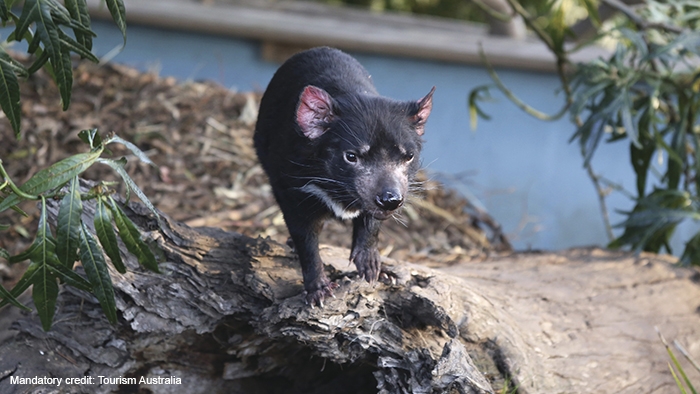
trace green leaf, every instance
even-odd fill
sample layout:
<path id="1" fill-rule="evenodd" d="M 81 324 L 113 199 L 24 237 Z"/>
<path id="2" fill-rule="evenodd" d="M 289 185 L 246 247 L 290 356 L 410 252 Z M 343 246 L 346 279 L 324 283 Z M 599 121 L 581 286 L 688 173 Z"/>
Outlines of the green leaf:
<path id="1" fill-rule="evenodd" d="M 22 12 L 16 25 L 16 27 L 13 33 L 15 39 L 19 40 L 25 38 L 25 34 L 29 29 L 30 25 L 33 23 L 36 18 L 36 15 L 39 11 L 37 0 L 26 0 L 22 8 Z"/>
<path id="2" fill-rule="evenodd" d="M 0 286 L 0 297 L 3 301 L 3 305 L 9 303 L 21 309 L 29 311 L 31 309 L 27 307 L 20 303 L 12 293 L 4 288 L 1 284 Z M 0 258 L 2 258 L 9 261 L 10 257 L 9 253 L 4 249 L 0 247 Z"/>
<path id="3" fill-rule="evenodd" d="M 700 220 L 700 213 L 698 209 L 698 202 L 692 199 L 688 192 L 676 190 L 658 189 L 638 201 L 632 212 L 622 212 L 627 215 L 627 219 L 615 227 L 625 227 L 625 232 L 621 236 L 610 243 L 609 247 L 618 248 L 625 245 L 629 245 L 635 250 L 658 252 L 663 246 L 670 252 L 669 240 L 678 224 L 685 219 Z"/>
<path id="4" fill-rule="evenodd" d="M 3 286 L 0 285 L 0 298 L 2 298 L 3 302 L 6 302 L 14 306 L 27 311 L 28 311 L 32 310 L 21 303 L 12 295 L 10 291 L 6 290 Z M 0 0 L 1 3 L 2 0 Z"/>
<path id="5" fill-rule="evenodd" d="M 80 239 L 80 229 L 81 217 L 83 208 L 80 193 L 78 178 L 76 175 L 71 182 L 69 191 L 62 200 L 59 210 L 57 221 L 57 243 L 56 252 L 59 260 L 65 267 L 72 268 L 74 263 L 77 259 L 77 251 Z"/>
<path id="6" fill-rule="evenodd" d="M 700 233 L 698 233 L 694 236 L 686 243 L 684 251 L 680 259 L 681 265 L 700 265 Z"/>
<path id="7" fill-rule="evenodd" d="M 668 251 L 670 248 L 668 243 L 678 223 L 679 222 L 653 222 L 646 227 L 636 226 L 632 226 L 626 227 L 624 233 L 619 237 L 611 242 L 607 247 L 616 249 L 626 245 L 631 246 L 634 251 L 648 251 L 658 253 L 664 246 Z"/>
<path id="8" fill-rule="evenodd" d="M 687 392 L 685 388 L 679 379 L 676 373 L 671 364 L 672 363 L 668 363 L 668 366 L 671 373 L 679 389 L 681 394 L 687 394 Z"/>
<path id="9" fill-rule="evenodd" d="M 70 51 L 74 52 L 84 59 L 87 59 L 95 63 L 99 63 L 99 59 L 86 47 L 76 41 L 61 30 L 59 28 L 58 32 L 62 46 L 62 50 L 67 53 Z"/>
<path id="10" fill-rule="evenodd" d="M 128 189 L 132 190 L 144 204 L 155 216 L 156 220 L 160 221 L 160 216 L 154 205 L 150 201 L 146 195 L 130 177 L 126 171 L 123 166 L 126 161 L 124 158 L 122 161 L 117 161 L 110 159 L 103 159 L 101 158 L 97 160 L 100 163 L 105 164 L 113 168 L 122 178 L 126 184 Z"/>
<path id="11" fill-rule="evenodd" d="M 489 115 L 482 111 L 478 104 L 479 101 L 483 101 L 492 100 L 489 90 L 491 86 L 487 85 L 483 85 L 473 89 L 469 94 L 468 99 L 468 103 L 470 118 L 470 125 L 472 130 L 476 130 L 477 125 L 478 117 L 480 117 L 487 120 L 491 119 Z"/>
<path id="12" fill-rule="evenodd" d="M 622 97 L 622 103 L 620 107 L 620 115 L 622 122 L 623 126 L 633 145 L 641 147 L 639 142 L 638 131 L 633 121 L 631 112 L 632 102 L 630 96 L 629 91 L 626 87 L 620 93 Z"/>
<path id="13" fill-rule="evenodd" d="M 82 130 L 78 133 L 78 137 L 84 142 L 88 144 L 93 149 L 102 145 L 102 139 L 97 128 L 89 129 Z"/>
<path id="14" fill-rule="evenodd" d="M 96 35 L 89 26 L 85 26 L 79 21 L 73 18 L 68 10 L 60 3 L 54 0 L 47 0 L 51 11 L 51 15 L 57 25 L 62 25 L 71 28 L 76 33 L 87 35 L 94 38 Z"/>
<path id="15" fill-rule="evenodd" d="M 72 93 L 73 75 L 72 64 L 69 52 L 67 48 L 62 48 L 50 57 L 50 63 L 54 71 L 54 77 L 59 89 L 60 97 L 61 95 L 62 108 L 65 112 L 69 107 Z"/>
<path id="16" fill-rule="evenodd" d="M 97 298 L 109 322 L 115 324 L 117 320 L 116 305 L 113 286 L 104 257 L 98 245 L 84 223 L 81 223 L 80 243 L 81 259 L 82 265 L 93 288 L 93 293 Z"/>
<path id="17" fill-rule="evenodd" d="M 88 281 L 71 269 L 66 267 L 60 263 L 58 264 L 51 264 L 49 268 L 51 270 L 52 274 L 61 279 L 65 283 L 81 290 L 92 292 L 92 286 Z"/>
<path id="18" fill-rule="evenodd" d="M 4 1 L 5 0 L 0 0 L 0 21 L 5 22 L 9 20 L 9 14 L 8 9 Z"/>
<path id="19" fill-rule="evenodd" d="M 649 55 L 649 58 L 661 57 L 667 54 L 673 50 L 680 51 L 684 50 L 692 52 L 696 54 L 700 54 L 700 34 L 696 31 L 686 31 L 678 36 L 669 44 L 659 47 Z"/>
<path id="20" fill-rule="evenodd" d="M 55 252 L 55 243 L 53 242 L 47 218 L 46 203 L 45 198 L 42 196 L 42 205 L 38 229 L 35 242 L 39 243 L 39 248 L 36 253 L 29 257 L 31 261 L 38 264 L 39 268 L 37 274 L 34 278 L 32 292 L 34 303 L 45 331 L 50 329 L 55 311 L 56 301 L 59 289 L 57 279 L 53 273 L 49 268 L 52 262 L 57 262 L 57 258 Z"/>
<path id="21" fill-rule="evenodd" d="M 42 209 L 37 234 L 34 240 L 28 249 L 18 255 L 9 258 L 9 262 L 12 264 L 23 261 L 27 259 L 42 259 L 42 257 L 50 253 L 52 257 L 55 257 L 55 241 L 52 236 L 46 218 L 45 198 L 42 195 Z"/>
<path id="22" fill-rule="evenodd" d="M 112 226 L 112 217 L 111 213 L 107 207 L 103 198 L 98 198 L 94 219 L 94 223 L 96 234 L 105 252 L 118 272 L 125 273 L 126 269 L 120 255 L 119 247 L 117 241 L 116 235 Z"/>
<path id="23" fill-rule="evenodd" d="M 27 269 L 24 273 L 20 279 L 11 291 L 12 297 L 19 297 L 22 293 L 28 289 L 30 285 L 34 282 L 39 272 L 40 265 L 36 263 L 30 263 Z M 11 300 L 5 299 L 0 303 L 0 308 L 1 308 L 11 302 L 9 301 Z"/>
<path id="24" fill-rule="evenodd" d="M 53 76 L 58 86 L 64 110 L 68 108 L 70 101 L 73 78 L 72 73 L 72 66 L 68 50 L 62 47 L 59 32 L 60 29 L 53 19 L 53 15 L 57 14 L 54 1 L 49 0 L 26 0 L 23 7 L 23 11 L 14 33 L 16 37 L 23 37 L 28 30 L 30 25 L 34 22 L 36 30 L 36 34 L 44 48 L 44 51 L 48 53 L 50 63 L 54 72 Z"/>
<path id="25" fill-rule="evenodd" d="M 56 278 L 52 273 L 48 266 L 41 264 L 34 278 L 32 293 L 33 298 L 36 309 L 41 321 L 43 329 L 46 331 L 50 330 L 55 312 L 56 302 L 58 295 L 59 289 Z"/>
<path id="26" fill-rule="evenodd" d="M 605 124 L 603 118 L 604 114 L 599 112 L 594 112 L 583 124 L 570 139 L 572 140 L 578 137 L 581 151 L 584 156 L 584 166 L 588 165 L 604 134 L 604 128 Z"/>
<path id="27" fill-rule="evenodd" d="M 686 134 L 684 125 L 682 124 L 674 128 L 670 144 L 670 152 L 674 152 L 674 155 L 669 154 L 669 160 L 665 177 L 669 189 L 677 189 L 684 171 L 684 160 L 686 148 Z M 680 158 L 680 160 L 673 160 L 674 157 Z"/>
<path id="28" fill-rule="evenodd" d="M 33 242 L 25 251 L 17 255 L 9 257 L 9 262 L 12 264 L 18 263 L 24 261 L 28 259 L 35 253 L 36 253 L 38 248 L 39 248 L 39 244 L 35 242 Z"/>
<path id="29" fill-rule="evenodd" d="M 22 63 L 12 58 L 5 50 L 2 45 L 0 48 L 0 53 L 5 54 L 0 56 L 0 62 L 3 63 L 7 67 L 13 70 L 15 74 L 19 77 L 27 77 L 28 75 L 27 70 Z"/>
<path id="30" fill-rule="evenodd" d="M 7 117 L 13 130 L 14 130 L 16 138 L 20 137 L 21 108 L 20 103 L 20 91 L 17 74 L 18 68 L 23 71 L 23 67 L 19 66 L 5 51 L 0 45 L 0 107 Z"/>
<path id="31" fill-rule="evenodd" d="M 41 210 L 37 232 L 35 241 L 39 246 L 38 250 L 30 256 L 30 260 L 39 262 L 43 264 L 48 264 L 50 260 L 55 260 L 56 256 L 55 252 L 56 248 L 55 240 L 53 238 L 48 221 L 48 217 L 46 209 L 46 200 L 42 195 L 41 202 Z"/>
<path id="32" fill-rule="evenodd" d="M 693 134 L 690 138 L 694 148 L 694 163 L 695 161 L 694 168 L 695 174 L 694 178 L 695 184 L 695 195 L 700 194 L 700 137 L 697 133 L 693 133 Z"/>
<path id="33" fill-rule="evenodd" d="M 154 255 L 145 242 L 141 238 L 141 233 L 131 220 L 127 217 L 112 198 L 110 196 L 110 206 L 120 237 L 129 251 L 136 256 L 140 264 L 152 271 L 159 272 L 158 266 Z"/>
<path id="34" fill-rule="evenodd" d="M 28 53 L 33 54 L 38 50 L 40 49 L 41 40 L 39 36 L 37 35 L 31 35 L 31 31 L 28 31 L 27 34 L 28 37 L 31 36 L 31 40 L 29 40 L 29 43 L 27 51 Z"/>
<path id="35" fill-rule="evenodd" d="M 45 51 L 41 51 L 41 52 L 36 58 L 28 70 L 28 74 L 33 74 L 43 67 L 45 65 L 46 65 L 49 60 L 49 56 L 48 52 Z"/>
<path id="36" fill-rule="evenodd" d="M 668 354 L 677 370 L 678 370 L 687 386 L 688 386 L 693 394 L 697 394 L 697 393 L 692 384 L 692 383 L 686 374 L 680 363 L 670 347 L 662 336 L 662 342 L 663 342 Z M 671 367 L 670 363 L 668 367 L 672 369 L 671 370 L 678 386 L 684 394 L 686 391 Z"/>
<path id="37" fill-rule="evenodd" d="M 605 79 L 605 81 L 592 85 L 587 89 L 581 92 L 576 94 L 576 98 L 570 109 L 572 116 L 576 116 L 580 115 L 583 110 L 589 103 L 594 101 L 594 97 L 603 91 L 611 85 L 611 81 Z"/>
<path id="38" fill-rule="evenodd" d="M 588 165 L 594 154 L 604 134 L 606 125 L 614 124 L 614 115 L 619 111 L 624 99 L 614 88 L 609 87 L 597 104 L 589 108 L 589 116 L 583 124 L 574 134 L 569 141 L 572 141 L 578 138 L 581 147 L 581 151 L 584 156 L 584 166 Z"/>
<path id="39" fill-rule="evenodd" d="M 24 192 L 31 195 L 38 195 L 45 192 L 62 186 L 76 176 L 82 173 L 94 163 L 99 157 L 102 152 L 102 148 L 88 153 L 77 154 L 62 160 L 45 169 L 38 172 L 24 184 L 19 188 Z M 11 194 L 0 203 L 0 212 L 5 210 L 17 204 L 21 199 L 15 194 Z"/>
<path id="40" fill-rule="evenodd" d="M 659 208 L 655 209 L 650 209 L 640 210 L 628 216 L 628 219 L 622 223 L 626 226 L 631 226 L 640 227 L 651 226 L 657 223 L 662 222 L 676 223 L 687 218 L 689 219 L 700 220 L 700 212 L 696 212 L 691 210 L 664 208 Z"/>
<path id="41" fill-rule="evenodd" d="M 12 209 L 12 210 L 25 217 L 28 218 L 31 216 L 25 212 L 20 208 L 18 206 L 14 206 L 10 208 Z M 0 202 L 4 200 L 0 199 Z"/>
<path id="42" fill-rule="evenodd" d="M 625 38 L 630 41 L 632 47 L 639 53 L 640 57 L 645 58 L 648 56 L 648 48 L 643 36 L 644 32 L 639 32 L 623 27 L 618 30 L 620 34 Z"/>
<path id="43" fill-rule="evenodd" d="M 637 192 L 638 197 L 644 197 L 646 188 L 646 180 L 649 167 L 653 154 L 655 151 L 655 144 L 650 140 L 646 139 L 642 142 L 640 147 L 635 146 L 634 144 L 630 144 L 630 156 L 633 168 L 636 174 Z"/>
<path id="44" fill-rule="evenodd" d="M 21 1 L 22 0 L 4 0 L 6 5 L 7 5 L 8 9 L 12 9 L 17 3 Z"/>
<path id="45" fill-rule="evenodd" d="M 125 8 L 122 0 L 105 0 L 109 11 L 115 23 L 122 33 L 123 37 L 123 44 L 126 45 L 126 21 Z"/>
<path id="46" fill-rule="evenodd" d="M 667 153 L 669 161 L 676 161 L 678 165 L 683 166 L 683 159 L 676 150 L 666 143 L 661 133 L 657 133 L 655 136 L 655 143 Z"/>
<path id="47" fill-rule="evenodd" d="M 69 11 L 71 17 L 78 23 L 86 28 L 90 29 L 91 23 L 86 0 L 66 0 L 64 1 L 66 9 Z M 92 51 L 92 37 L 90 34 L 86 34 L 78 30 L 73 30 L 78 43 L 89 51 Z"/>

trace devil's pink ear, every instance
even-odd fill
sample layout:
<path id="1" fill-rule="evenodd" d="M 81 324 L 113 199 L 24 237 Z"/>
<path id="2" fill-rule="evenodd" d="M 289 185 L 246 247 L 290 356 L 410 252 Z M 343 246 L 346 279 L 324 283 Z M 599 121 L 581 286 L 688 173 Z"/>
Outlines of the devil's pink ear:
<path id="1" fill-rule="evenodd" d="M 326 125 L 333 119 L 332 106 L 332 98 L 326 91 L 314 86 L 310 85 L 305 87 L 300 96 L 296 114 L 296 120 L 305 136 L 311 139 L 319 138 L 326 130 Z"/>
<path id="2" fill-rule="evenodd" d="M 416 134 L 423 136 L 425 129 L 425 124 L 431 112 L 432 108 L 432 99 L 435 89 L 434 85 L 431 90 L 425 97 L 418 101 L 419 108 L 416 114 L 412 115 L 410 118 L 415 127 Z"/>

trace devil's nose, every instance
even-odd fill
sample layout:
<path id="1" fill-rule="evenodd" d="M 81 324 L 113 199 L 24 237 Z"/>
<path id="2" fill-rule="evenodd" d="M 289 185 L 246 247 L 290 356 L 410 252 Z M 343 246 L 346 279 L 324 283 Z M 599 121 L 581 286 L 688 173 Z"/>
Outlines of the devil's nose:
<path id="1" fill-rule="evenodd" d="M 398 191 L 392 190 L 385 190 L 380 194 L 376 196 L 375 201 L 376 205 L 380 208 L 386 211 L 392 211 L 398 208 L 402 205 L 403 201 L 403 196 Z"/>

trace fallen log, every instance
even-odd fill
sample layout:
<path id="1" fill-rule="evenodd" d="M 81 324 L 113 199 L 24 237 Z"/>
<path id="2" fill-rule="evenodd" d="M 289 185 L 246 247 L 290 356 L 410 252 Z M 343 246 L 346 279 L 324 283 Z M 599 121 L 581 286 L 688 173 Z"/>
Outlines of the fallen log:
<path id="1" fill-rule="evenodd" d="M 431 284 L 429 269 L 392 263 L 387 266 L 400 278 L 396 285 L 371 285 L 354 278 L 345 250 L 325 248 L 322 253 L 329 264 L 330 276 L 340 284 L 335 299 L 328 300 L 323 308 L 311 308 L 303 303 L 301 278 L 296 258 L 287 247 L 262 238 L 255 239 L 213 228 L 191 228 L 163 217 L 161 229 L 151 212 L 134 203 L 124 209 L 149 240 L 162 249 L 161 275 L 141 270 L 133 258 L 124 259 L 130 271 L 123 275 L 111 270 L 120 315 L 119 324 L 110 326 L 93 296 L 71 288 L 63 288 L 53 328 L 45 333 L 34 315 L 19 320 L 12 325 L 20 333 L 0 344 L 0 393 L 33 392 L 107 392 L 149 389 L 154 392 L 182 393 L 205 392 L 327 393 L 386 392 L 493 392 L 489 384 L 472 363 L 464 344 L 458 338 L 459 328 L 440 303 L 440 288 Z M 77 384 L 32 384 L 32 377 L 85 378 Z M 91 224 L 95 206 L 86 203 L 83 220 Z M 55 218 L 58 206 L 51 203 L 48 213 Z"/>
<path id="2" fill-rule="evenodd" d="M 53 329 L 44 333 L 36 315 L 30 314 L 16 320 L 0 346 L 0 393 L 76 393 L 139 392 L 168 393 L 225 392 L 248 393 L 489 393 L 503 386 L 505 378 L 522 393 L 660 393 L 675 390 L 665 349 L 656 336 L 655 325 L 668 337 L 680 340 L 694 357 L 700 356 L 700 289 L 697 270 L 675 267 L 671 258 L 580 248 L 559 253 L 524 253 L 436 269 L 392 260 L 385 261 L 385 268 L 396 276 L 396 284 L 369 284 L 358 279 L 345 249 L 323 246 L 321 251 L 330 278 L 340 286 L 322 308 L 311 308 L 303 303 L 301 275 L 296 257 L 285 245 L 210 228 L 190 228 L 163 216 L 162 227 L 142 205 L 132 203 L 124 208 L 149 241 L 161 248 L 161 275 L 141 270 L 135 260 L 126 258 L 127 274 L 111 271 L 120 313 L 118 325 L 109 325 L 93 296 L 71 288 L 63 288 Z M 94 206 L 85 203 L 84 217 L 89 224 Z M 57 206 L 52 201 L 49 212 L 55 217 Z"/>

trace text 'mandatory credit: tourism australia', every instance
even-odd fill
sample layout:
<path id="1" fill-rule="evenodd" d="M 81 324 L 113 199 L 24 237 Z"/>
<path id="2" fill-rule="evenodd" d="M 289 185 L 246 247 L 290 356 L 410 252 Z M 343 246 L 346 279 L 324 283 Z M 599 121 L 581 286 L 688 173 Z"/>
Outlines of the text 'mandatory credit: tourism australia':
<path id="1" fill-rule="evenodd" d="M 42 376 L 26 377 L 10 376 L 10 385 L 52 386 L 59 387 L 63 385 L 157 385 L 178 385 L 182 384 L 181 378 L 174 376 L 153 376 L 125 377 L 121 376 L 115 377 L 103 376 L 66 377 L 56 377 Z"/>

